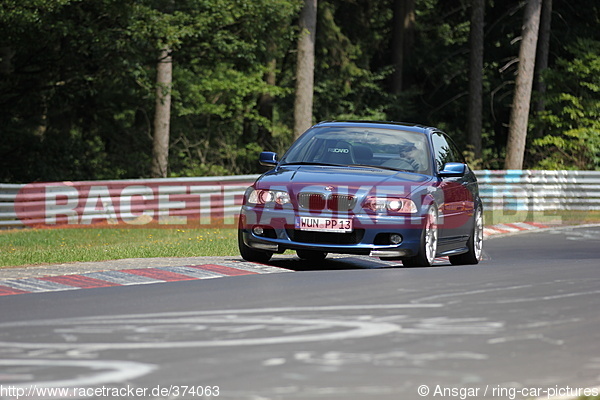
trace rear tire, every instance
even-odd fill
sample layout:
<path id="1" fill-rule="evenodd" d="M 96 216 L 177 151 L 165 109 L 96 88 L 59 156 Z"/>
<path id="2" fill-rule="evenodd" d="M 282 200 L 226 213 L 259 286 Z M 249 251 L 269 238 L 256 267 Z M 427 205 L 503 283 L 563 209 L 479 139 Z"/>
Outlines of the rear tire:
<path id="1" fill-rule="evenodd" d="M 244 243 L 243 238 L 243 233 L 242 229 L 238 229 L 238 245 L 240 254 L 244 260 L 252 262 L 264 263 L 268 262 L 271 258 L 273 254 L 272 252 L 256 250 L 251 248 Z"/>
<path id="2" fill-rule="evenodd" d="M 460 255 L 450 256 L 449 260 L 452 265 L 471 265 L 478 264 L 482 257 L 483 235 L 483 214 L 480 207 L 478 207 L 475 213 L 473 228 L 467 243 L 468 252 Z"/>
<path id="3" fill-rule="evenodd" d="M 415 257 L 405 258 L 401 261 L 405 267 L 431 267 L 434 263 L 437 250 L 438 236 L 438 216 L 436 206 L 431 206 L 427 213 L 421 236 L 421 242 L 419 252 Z"/>

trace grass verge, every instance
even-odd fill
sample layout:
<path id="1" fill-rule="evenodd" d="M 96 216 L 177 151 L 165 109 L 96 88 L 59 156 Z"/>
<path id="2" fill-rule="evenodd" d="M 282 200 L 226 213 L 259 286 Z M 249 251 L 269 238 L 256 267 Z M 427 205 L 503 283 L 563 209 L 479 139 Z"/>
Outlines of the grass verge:
<path id="1" fill-rule="evenodd" d="M 39 264 L 52 264 L 130 258 L 218 256 L 233 255 L 238 254 L 236 236 L 238 231 L 234 229 L 138 229 L 95 228 L 91 229 L 24 229 L 0 231 L 0 267 Z"/>

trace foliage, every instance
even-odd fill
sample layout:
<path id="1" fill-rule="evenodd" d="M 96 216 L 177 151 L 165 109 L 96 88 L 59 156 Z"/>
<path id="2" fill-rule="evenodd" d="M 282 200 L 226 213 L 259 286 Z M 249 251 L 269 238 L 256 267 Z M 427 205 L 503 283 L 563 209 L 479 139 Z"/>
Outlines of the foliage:
<path id="1" fill-rule="evenodd" d="M 546 111 L 539 117 L 545 128 L 545 136 L 533 140 L 535 155 L 538 159 L 538 167 L 544 169 L 600 169 L 600 41 L 580 39 L 568 49 L 572 57 L 558 59 L 554 70 L 547 72 L 545 79 L 549 86 L 549 93 L 546 99 Z"/>
<path id="2" fill-rule="evenodd" d="M 388 29 L 381 25 L 391 22 L 391 14 L 385 2 L 358 1 L 348 4 L 337 2 L 320 2 L 318 16 L 317 39 L 315 82 L 315 101 L 314 112 L 316 121 L 327 120 L 359 119 L 370 120 L 387 120 L 387 107 L 392 97 L 385 90 L 385 80 L 391 71 L 384 65 L 371 66 L 370 62 L 378 52 L 385 52 L 388 38 L 381 33 Z"/>
<path id="3" fill-rule="evenodd" d="M 156 59 L 160 48 L 170 47 L 174 62 L 170 164 L 170 176 L 242 174 L 260 172 L 255 156 L 262 150 L 284 151 L 292 140 L 296 27 L 303 0 L 3 0 L 0 9 L 0 182 L 137 178 L 149 176 L 150 166 Z M 403 93 L 391 94 L 391 49 L 394 0 L 320 0 L 317 24 L 314 121 L 338 119 L 396 120 L 435 125 L 447 131 L 459 145 L 464 145 L 467 102 L 470 4 L 469 0 L 415 0 L 416 23 L 410 50 L 405 60 Z M 548 110 L 531 121 L 532 140 L 526 163 L 528 168 L 598 168 L 598 77 L 599 7 L 593 0 L 573 0 L 567 3 L 554 1 L 550 65 L 544 76 L 549 90 L 543 97 Z M 476 163 L 483 168 L 502 168 L 523 13 L 521 0 L 486 1 L 483 119 L 484 157 Z M 267 111 L 260 108 L 265 97 L 269 99 Z"/>

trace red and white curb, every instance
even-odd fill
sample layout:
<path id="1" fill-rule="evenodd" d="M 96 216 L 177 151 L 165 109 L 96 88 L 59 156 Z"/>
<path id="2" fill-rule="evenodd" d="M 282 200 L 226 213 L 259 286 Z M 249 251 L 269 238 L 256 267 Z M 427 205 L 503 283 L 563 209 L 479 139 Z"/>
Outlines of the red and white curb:
<path id="1" fill-rule="evenodd" d="M 518 223 L 514 223 L 498 224 L 484 227 L 484 238 L 492 236 L 507 234 L 517 233 L 525 231 L 540 229 L 549 228 L 549 226 L 539 223 L 531 222 L 522 222 Z"/>
<path id="2" fill-rule="evenodd" d="M 234 262 L 236 263 L 211 264 L 149 268 L 114 270 L 67 275 L 5 280 L 0 281 L 0 296 L 20 294 L 83 289 L 117 286 L 135 285 L 178 281 L 207 279 L 223 277 L 272 273 L 289 272 L 289 270 L 273 267 L 266 265 L 247 262 Z"/>

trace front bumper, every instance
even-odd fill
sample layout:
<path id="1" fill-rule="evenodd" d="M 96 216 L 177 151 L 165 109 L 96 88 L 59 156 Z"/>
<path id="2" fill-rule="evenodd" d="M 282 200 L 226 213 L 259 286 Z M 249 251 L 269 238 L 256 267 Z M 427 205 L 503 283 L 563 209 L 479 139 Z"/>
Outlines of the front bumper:
<path id="1" fill-rule="evenodd" d="M 243 206 L 240 218 L 240 227 L 244 243 L 249 247 L 259 250 L 281 253 L 288 249 L 295 250 L 311 250 L 332 253 L 367 255 L 375 257 L 398 258 L 414 256 L 419 252 L 424 221 L 424 217 L 420 215 L 396 215 L 364 214 L 341 215 L 330 213 L 322 213 L 317 216 L 327 218 L 351 218 L 353 222 L 353 232 L 339 233 L 308 231 L 296 229 L 295 222 L 297 216 L 315 217 L 308 212 L 299 212 L 294 210 L 274 209 L 266 210 Z M 402 240 L 398 243 L 391 243 L 389 239 L 391 235 L 400 235 Z"/>

